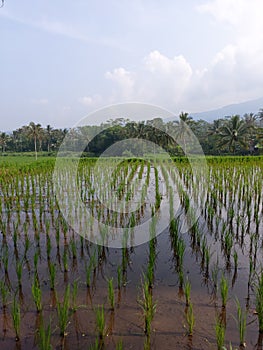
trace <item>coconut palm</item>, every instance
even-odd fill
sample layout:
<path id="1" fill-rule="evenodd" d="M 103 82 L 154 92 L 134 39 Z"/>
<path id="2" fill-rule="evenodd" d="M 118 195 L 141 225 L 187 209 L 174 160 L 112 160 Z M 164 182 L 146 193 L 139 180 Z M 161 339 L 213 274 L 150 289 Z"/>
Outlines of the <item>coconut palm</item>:
<path id="1" fill-rule="evenodd" d="M 34 142 L 35 156 L 37 160 L 37 141 L 38 141 L 42 138 L 43 130 L 41 126 L 41 124 L 35 124 L 34 122 L 30 122 L 29 126 L 27 127 L 28 135 L 28 136 L 33 138 L 34 140 Z"/>
<path id="2" fill-rule="evenodd" d="M 47 151 L 50 152 L 51 141 L 52 131 L 53 128 L 49 125 L 47 125 L 46 128 L 45 133 L 46 131 L 47 146 Z"/>
<path id="3" fill-rule="evenodd" d="M 218 147 L 228 148 L 229 152 L 233 152 L 235 154 L 237 147 L 242 147 L 247 148 L 250 134 L 251 127 L 242 119 L 241 119 L 239 115 L 233 115 L 229 120 L 225 120 L 220 129 Z"/>
<path id="4" fill-rule="evenodd" d="M 174 122 L 175 126 L 175 136 L 178 140 L 178 141 L 182 143 L 183 152 L 186 153 L 186 146 L 187 139 L 191 136 L 192 132 L 190 128 L 193 123 L 194 123 L 192 117 L 189 116 L 188 113 L 181 112 L 179 116 L 179 120 L 178 120 Z"/>
<path id="5" fill-rule="evenodd" d="M 258 117 L 260 121 L 260 125 L 262 128 L 263 124 L 263 108 L 260 108 L 258 113 L 257 114 Z"/>
<path id="6" fill-rule="evenodd" d="M 1 132 L 3 133 L 0 133 L 0 146 L 2 149 L 2 153 L 4 153 L 6 149 L 6 147 L 9 137 L 5 132 Z"/>
<path id="7" fill-rule="evenodd" d="M 217 119 L 215 120 L 214 120 L 212 124 L 209 127 L 208 131 L 208 135 L 219 135 L 220 133 L 220 129 L 222 125 L 222 119 Z"/>

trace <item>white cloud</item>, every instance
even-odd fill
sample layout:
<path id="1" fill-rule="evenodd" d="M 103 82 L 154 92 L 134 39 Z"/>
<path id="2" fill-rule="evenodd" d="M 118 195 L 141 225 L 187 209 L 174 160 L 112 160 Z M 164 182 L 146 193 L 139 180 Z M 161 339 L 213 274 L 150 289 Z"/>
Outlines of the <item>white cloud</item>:
<path id="1" fill-rule="evenodd" d="M 118 87 L 121 94 L 120 98 L 128 100 L 131 99 L 134 95 L 135 75 L 122 67 L 114 69 L 111 73 L 110 71 L 106 72 L 105 76 L 106 78 L 107 79 L 111 80 L 116 83 Z M 114 92 L 117 93 L 118 95 L 118 92 Z"/>
<path id="2" fill-rule="evenodd" d="M 95 95 L 91 96 L 84 96 L 78 99 L 78 100 L 82 105 L 87 106 L 91 106 L 93 107 L 99 105 L 101 101 L 102 100 L 100 95 Z"/>
<path id="3" fill-rule="evenodd" d="M 235 31 L 237 44 L 243 46 L 248 45 L 247 49 L 259 47 L 262 49 L 263 45 L 263 23 L 262 19 L 263 7 L 263 0 L 213 0 L 198 6 L 197 9 L 202 13 L 209 13 L 214 19 L 220 23 L 227 23 Z"/>
<path id="4" fill-rule="evenodd" d="M 142 60 L 142 65 L 135 71 L 129 71 L 122 67 L 114 69 L 112 72 L 106 72 L 105 77 L 113 82 L 115 87 L 113 95 L 111 97 L 110 102 L 117 102 L 134 101 L 150 103 L 160 103 L 166 105 L 169 101 L 178 102 L 189 82 L 192 74 L 192 70 L 190 65 L 183 56 L 178 56 L 171 58 L 161 54 L 158 50 L 153 51 Z"/>
<path id="5" fill-rule="evenodd" d="M 208 14 L 223 28 L 231 31 L 232 42 L 219 50 L 210 63 L 198 70 L 194 69 L 183 55 L 179 55 L 172 58 L 165 55 L 156 50 L 149 53 L 143 60 L 141 65 L 132 71 L 124 68 L 118 68 L 106 73 L 106 77 L 113 81 L 115 89 L 111 102 L 123 102 L 127 100 L 135 100 L 148 103 L 159 104 L 175 111 L 181 110 L 198 111 L 216 108 L 228 104 L 235 103 L 263 96 L 263 23 L 262 19 L 263 7 L 263 0 L 212 0 L 198 6 L 199 14 Z"/>
<path id="6" fill-rule="evenodd" d="M 263 51 L 254 57 L 255 51 L 249 52 L 239 45 L 229 44 L 217 53 L 209 65 L 201 70 L 193 70 L 190 64 L 182 55 L 170 58 L 162 54 L 158 51 L 153 51 L 143 59 L 141 66 L 135 70 L 129 71 L 124 68 L 116 68 L 111 72 L 107 72 L 105 77 L 114 83 L 114 92 L 111 97 L 109 102 L 112 103 L 134 101 L 157 104 L 172 110 L 176 113 L 181 110 L 196 111 L 211 109 L 228 104 L 242 101 L 259 97 L 263 95 L 263 89 L 262 85 L 263 77 Z"/>

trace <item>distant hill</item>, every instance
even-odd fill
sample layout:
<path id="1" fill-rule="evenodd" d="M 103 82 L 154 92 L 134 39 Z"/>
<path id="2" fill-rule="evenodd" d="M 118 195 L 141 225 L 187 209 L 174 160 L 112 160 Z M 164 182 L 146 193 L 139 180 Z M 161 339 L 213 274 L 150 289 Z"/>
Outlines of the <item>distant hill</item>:
<path id="1" fill-rule="evenodd" d="M 238 115 L 242 116 L 246 113 L 257 113 L 261 107 L 262 109 L 263 107 L 263 97 L 261 98 L 244 102 L 235 104 L 228 105 L 218 109 L 203 112 L 195 113 L 189 113 L 195 120 L 202 119 L 207 121 L 211 121 L 215 119 L 222 118 L 226 116 L 230 116 L 236 114 L 240 114 Z"/>

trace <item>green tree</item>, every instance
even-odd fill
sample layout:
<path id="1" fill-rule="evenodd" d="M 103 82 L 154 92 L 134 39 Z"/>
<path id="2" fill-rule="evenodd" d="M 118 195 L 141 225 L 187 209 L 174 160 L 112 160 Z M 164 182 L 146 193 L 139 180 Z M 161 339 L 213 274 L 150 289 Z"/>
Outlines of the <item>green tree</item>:
<path id="1" fill-rule="evenodd" d="M 246 149 L 248 148 L 249 136 L 251 127 L 242 119 L 241 119 L 239 115 L 233 115 L 229 120 L 225 120 L 220 128 L 218 146 L 224 148 L 228 149 L 228 151 L 235 154 L 238 147 Z"/>

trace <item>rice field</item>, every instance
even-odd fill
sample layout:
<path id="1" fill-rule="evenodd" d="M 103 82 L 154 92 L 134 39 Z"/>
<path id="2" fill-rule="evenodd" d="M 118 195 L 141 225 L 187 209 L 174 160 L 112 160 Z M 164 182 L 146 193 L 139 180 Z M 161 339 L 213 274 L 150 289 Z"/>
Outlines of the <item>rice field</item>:
<path id="1" fill-rule="evenodd" d="M 238 349 L 245 346 L 249 349 L 262 349 L 263 331 L 263 157 L 207 157 L 207 175 L 202 179 L 202 172 L 194 174 L 190 163 L 183 158 L 168 160 L 154 158 L 149 160 L 136 158 L 119 160 L 105 159 L 100 166 L 111 165 L 115 170 L 110 174 L 102 176 L 95 159 L 64 159 L 66 166 L 60 179 L 62 199 L 67 188 L 77 191 L 84 206 L 91 215 L 74 218 L 75 204 L 67 201 L 71 218 L 82 225 L 81 236 L 63 215 L 55 189 L 53 173 L 56 159 L 5 158 L 0 159 L 0 349 L 160 349 Z M 73 163 L 77 169 L 75 186 L 71 185 L 70 169 Z M 149 222 L 147 232 L 136 232 L 136 226 Z M 112 229 L 102 229 L 93 222 L 99 222 Z M 140 234 L 147 238 L 140 244 Z"/>

